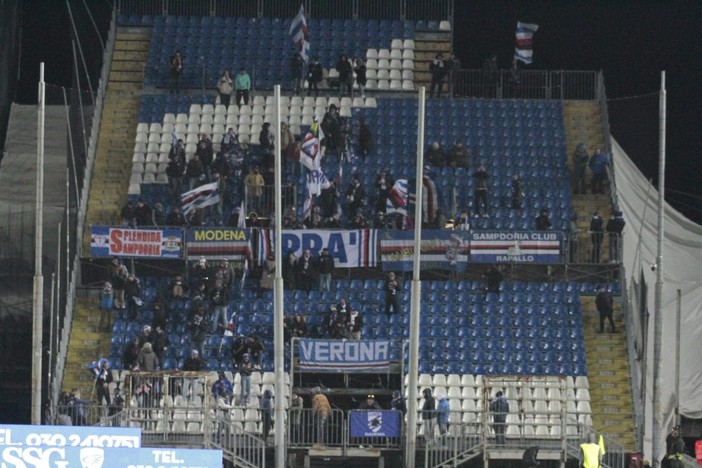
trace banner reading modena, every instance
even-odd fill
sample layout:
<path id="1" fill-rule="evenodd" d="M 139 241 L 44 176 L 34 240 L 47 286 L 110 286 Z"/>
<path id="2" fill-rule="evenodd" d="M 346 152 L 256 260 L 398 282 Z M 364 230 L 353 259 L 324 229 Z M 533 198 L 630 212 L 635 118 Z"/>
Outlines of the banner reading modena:
<path id="1" fill-rule="evenodd" d="M 218 260 L 225 257 L 231 260 L 243 260 L 249 256 L 249 230 L 245 229 L 216 227 L 210 228 L 192 228 L 187 230 L 187 242 L 186 251 L 188 260 L 196 260 L 201 257 L 205 257 L 209 260 Z"/>
<path id="2" fill-rule="evenodd" d="M 91 230 L 91 254 L 96 257 L 105 257 L 109 256 L 124 257 L 163 258 L 180 258 L 183 237 L 181 229 L 139 229 L 93 226 Z"/>
<path id="3" fill-rule="evenodd" d="M 75 467 L 92 468 L 144 468 L 148 467 L 159 468 L 206 468 L 222 466 L 222 450 L 151 448 L 139 448 L 127 449 L 117 448 L 54 446 L 43 446 L 29 447 L 0 445 L 0 459 L 2 468 L 45 468 L 52 467 L 71 468 Z"/>
<path id="4" fill-rule="evenodd" d="M 300 368 L 304 370 L 314 370 L 319 372 L 328 371 L 338 371 L 342 372 L 350 370 L 359 371 L 371 371 L 387 369 L 389 365 L 389 340 L 346 340 L 304 339 L 299 341 L 299 356 Z"/>
<path id="5" fill-rule="evenodd" d="M 141 446 L 141 428 L 97 427 L 63 426 L 8 425 L 0 425 L 0 446 L 12 446 L 16 447 L 27 446 L 43 446 L 62 447 L 66 446 L 83 447 L 122 448 L 137 448 Z"/>
<path id="6" fill-rule="evenodd" d="M 519 263 L 542 264 L 553 264 L 562 262 L 561 256 L 563 236 L 563 232 L 541 232 L 475 231 L 471 234 L 471 250 L 470 261 L 474 263 Z"/>
<path id="7" fill-rule="evenodd" d="M 371 229 L 361 229 L 357 230 L 283 230 L 282 235 L 283 246 L 282 251 L 284 255 L 291 251 L 298 257 L 306 250 L 310 250 L 313 256 L 317 257 L 323 248 L 328 248 L 330 257 L 334 258 L 336 267 L 343 268 L 374 267 L 377 262 L 377 230 Z M 261 265 L 268 255 L 274 251 L 274 231 L 269 229 L 260 229 L 259 234 L 258 260 Z"/>
<path id="8" fill-rule="evenodd" d="M 466 233 L 462 231 L 430 230 L 422 230 L 421 255 L 422 268 L 431 269 L 454 270 L 460 265 L 464 266 L 468 259 L 470 248 Z M 413 267 L 413 259 L 415 244 L 413 231 L 383 230 L 380 235 L 380 252 L 383 271 L 411 271 Z"/>

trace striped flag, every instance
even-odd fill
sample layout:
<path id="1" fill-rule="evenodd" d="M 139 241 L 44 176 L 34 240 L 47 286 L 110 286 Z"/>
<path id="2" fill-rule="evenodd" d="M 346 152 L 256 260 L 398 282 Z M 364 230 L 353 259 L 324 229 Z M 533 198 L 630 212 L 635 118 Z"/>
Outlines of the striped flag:
<path id="1" fill-rule="evenodd" d="M 531 64 L 533 56 L 532 45 L 533 34 L 538 30 L 538 25 L 526 23 L 518 22 L 516 31 L 515 52 L 514 58 L 521 61 L 526 64 Z"/>
<path id="2" fill-rule="evenodd" d="M 304 11 L 304 6 L 301 5 L 297 15 L 293 20 L 290 27 L 289 33 L 293 42 L 295 43 L 299 50 L 301 56 L 306 64 L 309 59 L 310 45 L 308 41 L 309 36 L 308 32 L 308 28 Z"/>
<path id="3" fill-rule="evenodd" d="M 311 171 L 316 171 L 320 170 L 321 164 L 321 157 L 318 158 L 320 146 L 320 140 L 314 136 L 310 131 L 305 136 L 300 148 L 299 159 L 300 163 Z"/>
<path id="4" fill-rule="evenodd" d="M 321 170 L 314 170 L 307 173 L 307 187 L 310 195 L 320 196 L 322 190 L 329 188 L 331 184 L 327 177 L 325 175 Z"/>
<path id="5" fill-rule="evenodd" d="M 182 212 L 187 215 L 192 209 L 202 208 L 219 203 L 220 199 L 218 188 L 218 182 L 211 183 L 202 185 L 181 195 L 181 200 Z"/>
<path id="6" fill-rule="evenodd" d="M 389 192 L 386 204 L 386 214 L 399 213 L 406 215 L 407 214 L 408 196 L 408 183 L 407 179 L 397 179 Z"/>
<path id="7" fill-rule="evenodd" d="M 425 175 L 423 178 L 423 196 L 422 205 L 423 221 L 431 223 L 434 221 L 435 213 L 439 205 L 439 192 L 434 182 L 430 177 Z M 410 212 L 414 212 L 414 205 L 416 201 L 416 179 L 411 179 L 408 184 L 408 198 L 409 202 L 407 207 Z"/>

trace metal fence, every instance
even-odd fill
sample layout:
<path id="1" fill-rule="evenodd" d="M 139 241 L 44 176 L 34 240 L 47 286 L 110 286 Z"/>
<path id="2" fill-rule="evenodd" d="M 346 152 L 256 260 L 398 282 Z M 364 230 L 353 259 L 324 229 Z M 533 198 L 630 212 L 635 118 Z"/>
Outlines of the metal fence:
<path id="1" fill-rule="evenodd" d="M 568 235 L 565 248 L 567 263 L 574 264 L 590 264 L 594 265 L 603 264 L 617 264 L 621 263 L 622 248 L 622 239 L 620 234 L 616 233 L 583 231 L 584 232 L 572 233 Z"/>
<path id="2" fill-rule="evenodd" d="M 272 185 L 266 185 L 258 187 L 245 185 L 245 204 L 247 214 L 254 212 L 260 217 L 265 217 L 274 212 L 275 206 L 275 187 Z M 282 208 L 283 212 L 289 211 L 297 206 L 297 187 L 292 185 L 284 185 L 281 187 L 282 201 Z M 245 215 L 240 212 L 240 216 Z"/>

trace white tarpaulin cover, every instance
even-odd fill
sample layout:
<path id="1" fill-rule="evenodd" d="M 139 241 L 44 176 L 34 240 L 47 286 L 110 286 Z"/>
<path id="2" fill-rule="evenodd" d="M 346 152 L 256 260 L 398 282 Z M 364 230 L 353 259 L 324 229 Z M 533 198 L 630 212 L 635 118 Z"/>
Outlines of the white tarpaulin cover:
<path id="1" fill-rule="evenodd" d="M 662 432 L 664 437 L 673 426 L 675 403 L 675 370 L 677 290 L 681 289 L 680 413 L 691 418 L 702 418 L 702 226 L 695 224 L 666 203 L 664 220 L 663 267 L 661 381 Z M 650 455 L 652 422 L 654 315 L 656 273 L 650 266 L 656 262 L 657 240 L 657 206 L 658 192 L 643 175 L 616 142 L 612 139 L 613 164 L 619 205 L 627 223 L 623 237 L 623 258 L 628 292 L 632 305 L 633 332 L 637 342 L 636 349 L 643 349 L 642 331 L 646 324 L 638 310 L 647 308 L 649 315 L 646 341 L 648 369 L 645 375 L 646 397 L 645 453 Z M 638 380 L 641 384 L 644 360 L 642 354 L 637 363 Z M 645 300 L 639 300 L 639 289 L 645 281 Z"/>

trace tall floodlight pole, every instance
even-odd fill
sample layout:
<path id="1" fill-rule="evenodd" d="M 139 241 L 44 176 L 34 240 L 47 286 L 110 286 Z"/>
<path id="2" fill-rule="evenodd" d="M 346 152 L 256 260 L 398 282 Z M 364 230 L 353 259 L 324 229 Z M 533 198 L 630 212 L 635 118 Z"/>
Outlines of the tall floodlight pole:
<path id="1" fill-rule="evenodd" d="M 282 272 L 282 199 L 281 174 L 282 170 L 281 145 L 281 127 L 280 96 L 281 88 L 279 84 L 274 87 L 275 109 L 274 135 L 275 141 L 274 147 L 275 155 L 274 185 L 275 229 L 275 265 L 274 288 L 274 341 L 275 355 L 274 359 L 275 375 L 275 417 L 276 423 L 274 427 L 275 443 L 275 468 L 285 468 L 285 440 L 284 375 L 283 298 L 284 294 Z"/>
<path id="2" fill-rule="evenodd" d="M 680 367 L 681 345 L 681 290 L 677 288 L 676 327 L 676 352 L 675 395 L 675 425 L 681 425 L 681 420 L 679 408 L 680 402 Z"/>
<path id="3" fill-rule="evenodd" d="M 661 71 L 661 85 L 659 101 L 659 139 L 658 212 L 657 247 L 656 270 L 657 276 L 655 289 L 653 371 L 653 409 L 652 454 L 654 468 L 659 466 L 661 454 L 662 421 L 660 365 L 662 342 L 662 326 L 663 322 L 662 311 L 663 276 L 663 248 L 664 226 L 664 197 L 665 175 L 666 113 L 665 71 Z"/>
<path id="4" fill-rule="evenodd" d="M 415 464 L 417 440 L 417 414 L 418 358 L 421 293 L 420 267 L 423 187 L 423 158 L 424 136 L 425 102 L 425 87 L 421 87 L 419 91 L 418 104 L 418 127 L 417 146 L 414 235 L 413 276 L 411 287 L 411 297 L 409 343 L 408 416 L 406 454 L 405 452 L 406 468 L 415 468 Z"/>
<path id="5" fill-rule="evenodd" d="M 43 179 L 44 145 L 45 99 L 44 64 L 43 61 L 40 65 L 40 78 L 38 92 L 37 150 L 36 189 L 35 222 L 35 274 L 33 282 L 33 321 L 32 344 L 32 391 L 31 422 L 34 426 L 41 424 L 42 367 L 43 299 L 42 253 L 43 233 Z"/>

